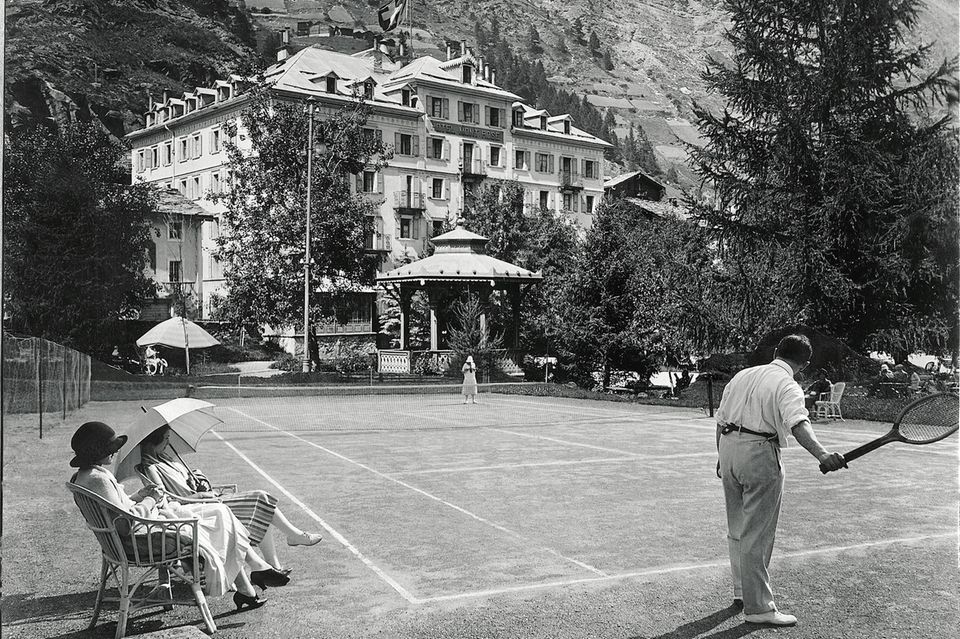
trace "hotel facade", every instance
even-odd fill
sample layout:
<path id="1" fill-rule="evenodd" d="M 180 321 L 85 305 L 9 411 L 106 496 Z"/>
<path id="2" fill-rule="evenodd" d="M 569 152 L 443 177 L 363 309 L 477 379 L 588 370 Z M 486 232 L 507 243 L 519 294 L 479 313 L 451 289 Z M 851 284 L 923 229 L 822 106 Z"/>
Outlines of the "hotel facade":
<path id="1" fill-rule="evenodd" d="M 378 206 L 365 249 L 379 254 L 381 272 L 423 255 L 429 239 L 461 216 L 466 194 L 488 180 L 516 180 L 525 190 L 525 209 L 546 208 L 586 229 L 604 193 L 603 152 L 610 144 L 575 127 L 568 114 L 553 115 L 524 104 L 520 97 L 499 87 L 485 63 L 462 46 L 459 55 L 442 60 L 423 56 L 401 67 L 376 49 L 349 55 L 308 47 L 288 57 L 283 49 L 276 64 L 265 70 L 265 81 L 275 98 L 293 101 L 314 99 L 319 120 L 363 95 L 371 111 L 366 127 L 393 147 L 393 157 L 384 169 L 359 173 L 351 186 Z M 238 124 L 235 142 L 242 151 L 250 148 L 239 117 L 251 98 L 243 92 L 244 80 L 235 76 L 175 97 L 165 96 L 145 115 L 145 127 L 126 136 L 132 146 L 132 181 L 154 183 L 169 196 L 164 219 L 157 221 L 149 274 L 164 290 L 151 312 L 158 317 L 168 313 L 173 295 L 188 295 L 200 319 L 211 319 L 217 296 L 227 295 L 222 267 L 214 257 L 223 209 L 208 198 L 228 188 L 227 122 Z M 316 327 L 320 335 L 339 334 L 376 337 L 375 291 L 362 296 L 350 323 Z M 182 198 L 182 213 L 171 212 L 171 198 Z"/>

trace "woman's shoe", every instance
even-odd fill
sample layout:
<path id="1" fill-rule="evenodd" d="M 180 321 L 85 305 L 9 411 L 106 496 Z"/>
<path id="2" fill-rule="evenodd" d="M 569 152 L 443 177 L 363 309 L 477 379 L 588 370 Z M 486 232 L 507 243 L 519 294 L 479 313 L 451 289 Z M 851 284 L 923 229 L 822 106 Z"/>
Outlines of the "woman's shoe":
<path id="1" fill-rule="evenodd" d="M 245 606 L 251 609 L 259 608 L 265 604 L 267 600 L 261 596 L 256 595 L 252 596 L 243 594 L 239 592 L 235 592 L 233 596 L 233 600 L 239 612 Z"/>
<path id="2" fill-rule="evenodd" d="M 252 584 L 264 590 L 270 587 L 278 587 L 285 586 L 290 580 L 289 575 L 271 568 L 264 570 L 250 572 L 250 580 Z"/>
<path id="3" fill-rule="evenodd" d="M 311 546 L 317 544 L 322 540 L 322 536 L 317 533 L 308 533 L 304 532 L 287 538 L 287 544 L 290 546 Z"/>

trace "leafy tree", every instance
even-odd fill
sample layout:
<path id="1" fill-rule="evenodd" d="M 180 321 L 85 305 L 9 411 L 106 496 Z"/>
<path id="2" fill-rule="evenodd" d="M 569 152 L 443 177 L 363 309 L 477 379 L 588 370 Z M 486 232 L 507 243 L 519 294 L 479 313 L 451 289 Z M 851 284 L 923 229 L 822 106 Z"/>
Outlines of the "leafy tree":
<path id="1" fill-rule="evenodd" d="M 131 316 L 157 289 L 145 276 L 150 247 L 150 220 L 158 217 L 156 193 L 145 184 L 129 184 L 127 149 L 104 131 L 92 125 L 78 123 L 62 127 L 59 133 L 45 127 L 19 131 L 5 143 L 3 180 L 4 230 L 3 236 L 5 325 L 13 330 L 50 339 L 83 349 L 98 350 L 110 346 L 116 335 L 116 320 Z"/>
<path id="2" fill-rule="evenodd" d="M 571 25 L 570 34 L 576 44 L 582 44 L 584 36 L 582 20 L 578 16 Z"/>
<path id="3" fill-rule="evenodd" d="M 600 55 L 600 50 L 601 44 L 599 38 L 594 31 L 591 31 L 589 38 L 588 47 L 590 52 L 592 56 L 597 57 Z"/>
<path id="4" fill-rule="evenodd" d="M 468 198 L 462 216 L 463 226 L 490 239 L 486 247 L 486 253 L 504 261 L 513 262 L 527 242 L 529 223 L 524 213 L 524 187 L 515 181 L 487 180 Z"/>
<path id="5" fill-rule="evenodd" d="M 732 68 L 711 60 L 704 75 L 708 87 L 726 97 L 730 109 L 719 115 L 697 106 L 695 111 L 706 145 L 690 150 L 700 174 L 716 186 L 718 206 L 698 206 L 698 218 L 712 229 L 730 271 L 738 282 L 730 306 L 744 310 L 744 338 L 754 338 L 779 325 L 804 322 L 846 340 L 855 348 L 898 348 L 941 353 L 949 339 L 956 350 L 957 266 L 957 145 L 947 117 L 931 118 L 933 111 L 954 87 L 955 60 L 924 73 L 930 47 L 905 45 L 920 8 L 916 0 L 815 0 L 787 5 L 773 0 L 724 2 L 732 23 L 727 36 L 735 52 Z"/>
<path id="6" fill-rule="evenodd" d="M 227 207 L 222 217 L 226 227 L 216 242 L 229 292 L 224 310 L 229 319 L 277 325 L 299 324 L 302 317 L 303 293 L 307 147 L 314 150 L 311 222 L 311 280 L 313 284 L 311 315 L 316 319 L 346 311 L 345 297 L 362 285 L 371 283 L 376 264 L 364 251 L 364 236 L 371 231 L 369 219 L 378 211 L 360 193 L 351 193 L 351 184 L 365 168 L 379 170 L 389 156 L 381 139 L 364 133 L 369 108 L 360 100 L 337 112 L 315 116 L 314 141 L 307 145 L 308 120 L 304 105 L 271 98 L 265 89 L 254 88 L 250 105 L 241 113 L 241 123 L 251 144 L 248 152 L 232 144 L 226 145 L 232 177 L 231 189 L 217 199 Z M 314 147 L 321 142 L 328 148 L 324 155 L 317 154 Z"/>

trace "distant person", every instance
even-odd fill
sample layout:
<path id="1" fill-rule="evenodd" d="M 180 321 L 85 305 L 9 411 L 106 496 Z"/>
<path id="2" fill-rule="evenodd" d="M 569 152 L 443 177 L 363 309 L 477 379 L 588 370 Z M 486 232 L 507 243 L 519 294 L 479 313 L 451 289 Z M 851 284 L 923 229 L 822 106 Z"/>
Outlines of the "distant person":
<path id="1" fill-rule="evenodd" d="M 318 371 L 320 366 L 319 351 L 319 347 L 316 336 L 311 332 L 309 334 L 308 345 L 309 359 L 312 365 L 312 371 Z"/>
<path id="2" fill-rule="evenodd" d="M 893 374 L 893 380 L 894 382 L 906 384 L 909 383 L 909 376 L 905 369 L 905 366 L 902 364 L 898 364 L 894 367 Z"/>
<path id="3" fill-rule="evenodd" d="M 717 415 L 718 473 L 722 479 L 727 517 L 729 551 L 735 604 L 742 604 L 746 622 L 784 626 L 796 625 L 796 617 L 780 612 L 775 604 L 768 571 L 782 500 L 784 481 L 780 448 L 789 445 L 790 434 L 828 470 L 836 470 L 846 465 L 841 454 L 828 452 L 817 440 L 804 405 L 804 393 L 793 377 L 809 364 L 812 350 L 808 338 L 801 335 L 787 335 L 778 344 L 772 363 L 745 369 L 737 373 L 724 389 Z"/>
<path id="4" fill-rule="evenodd" d="M 471 354 L 466 360 L 462 367 L 463 378 L 462 393 L 464 398 L 463 403 L 468 403 L 468 399 L 472 400 L 472 403 L 477 403 L 478 387 L 476 375 L 477 369 Z"/>
<path id="5" fill-rule="evenodd" d="M 691 381 L 691 377 L 688 369 L 684 367 L 675 385 L 675 394 L 678 398 L 681 392 L 687 389 L 690 385 Z"/>
<path id="6" fill-rule="evenodd" d="M 912 394 L 919 394 L 921 390 L 921 379 L 917 371 L 913 370 L 909 376 L 909 380 L 908 391 Z"/>
<path id="7" fill-rule="evenodd" d="M 805 406 L 808 411 L 812 411 L 815 407 L 815 403 L 819 400 L 822 393 L 830 393 L 832 389 L 832 382 L 828 379 L 824 370 L 820 369 L 817 374 L 817 378 L 807 389 L 805 395 Z"/>
<path id="8" fill-rule="evenodd" d="M 291 572 L 284 569 L 277 553 L 271 530 L 276 529 L 283 533 L 289 546 L 311 546 L 320 542 L 322 538 L 320 534 L 304 532 L 292 524 L 279 509 L 277 498 L 264 491 L 257 490 L 226 494 L 215 493 L 204 477 L 199 477 L 170 452 L 169 441 L 171 430 L 169 426 L 162 426 L 145 437 L 140 444 L 141 470 L 146 479 L 161 486 L 168 492 L 177 496 L 198 499 L 214 499 L 226 505 L 248 530 L 251 545 L 259 547 L 266 561 L 276 570 L 286 576 Z M 262 588 L 272 585 L 285 585 L 286 581 L 280 579 L 281 583 L 272 583 L 256 577 L 251 581 Z"/>

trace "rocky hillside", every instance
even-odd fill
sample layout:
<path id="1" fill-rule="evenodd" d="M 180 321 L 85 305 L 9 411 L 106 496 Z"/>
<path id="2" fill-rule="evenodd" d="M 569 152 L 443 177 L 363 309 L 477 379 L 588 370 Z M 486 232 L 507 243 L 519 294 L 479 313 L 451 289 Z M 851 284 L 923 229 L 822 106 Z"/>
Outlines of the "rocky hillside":
<path id="1" fill-rule="evenodd" d="M 292 37 L 294 46 L 317 45 L 350 52 L 368 47 L 367 41 L 354 37 L 327 37 L 330 25 L 377 32 L 376 11 L 382 0 L 202 0 L 7 0 L 7 33 L 5 109 L 8 125 L 47 116 L 59 120 L 74 110 L 80 117 L 100 120 L 117 136 L 138 126 L 150 94 L 158 98 L 165 88 L 177 92 L 250 65 L 258 49 L 273 48 L 267 35 L 287 27 L 294 34 L 306 27 L 310 34 Z M 687 186 L 695 180 L 685 165 L 684 143 L 699 140 L 689 118 L 692 101 L 719 106 L 716 96 L 706 93 L 699 76 L 707 54 L 722 58 L 728 53 L 723 34 L 725 17 L 717 0 L 411 0 L 414 51 L 443 57 L 447 41 L 464 40 L 474 47 L 476 23 L 489 27 L 491 18 L 496 15 L 501 35 L 519 52 L 541 61 L 552 81 L 615 113 L 619 136 L 626 135 L 630 125 L 642 127 L 654 147 L 662 173 Z M 938 58 L 958 55 L 958 7 L 955 0 L 928 0 L 915 40 L 934 43 Z M 532 26 L 539 45 L 531 49 Z M 576 33 L 577 20 L 583 28 L 579 40 Z M 591 32 L 597 35 L 591 50 Z"/>
<path id="2" fill-rule="evenodd" d="M 164 90 L 179 91 L 220 78 L 251 60 L 255 46 L 254 30 L 243 3 L 224 0 L 7 0 L 4 105 L 7 131 L 32 121 L 50 118 L 59 123 L 71 117 L 102 122 L 116 137 L 142 126 L 142 115 L 151 95 L 158 99 Z"/>

